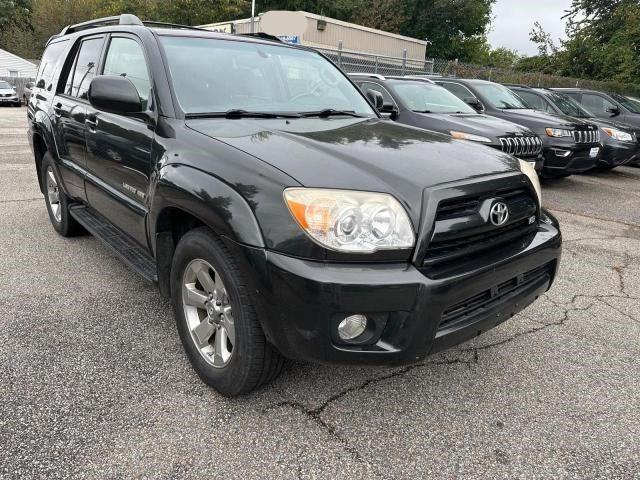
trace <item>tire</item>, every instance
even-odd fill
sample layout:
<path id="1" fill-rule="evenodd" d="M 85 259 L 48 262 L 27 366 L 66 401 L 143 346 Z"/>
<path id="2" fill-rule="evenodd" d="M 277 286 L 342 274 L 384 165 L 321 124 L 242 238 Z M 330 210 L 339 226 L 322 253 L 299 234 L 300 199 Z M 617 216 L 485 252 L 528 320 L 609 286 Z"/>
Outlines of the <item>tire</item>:
<path id="1" fill-rule="evenodd" d="M 226 246 L 205 226 L 187 232 L 178 243 L 172 262 L 171 277 L 171 295 L 178 332 L 187 355 L 195 371 L 203 381 L 224 396 L 235 396 L 249 393 L 278 376 L 285 361 L 280 354 L 266 339 L 258 318 L 247 286 L 238 267 Z"/>
<path id="2" fill-rule="evenodd" d="M 50 220 L 53 227 L 58 233 L 64 237 L 70 237 L 82 234 L 85 231 L 69 213 L 69 207 L 70 203 L 69 199 L 60 187 L 61 183 L 51 155 L 47 152 L 43 156 L 41 167 L 42 183 L 44 189 L 45 201 Z"/>

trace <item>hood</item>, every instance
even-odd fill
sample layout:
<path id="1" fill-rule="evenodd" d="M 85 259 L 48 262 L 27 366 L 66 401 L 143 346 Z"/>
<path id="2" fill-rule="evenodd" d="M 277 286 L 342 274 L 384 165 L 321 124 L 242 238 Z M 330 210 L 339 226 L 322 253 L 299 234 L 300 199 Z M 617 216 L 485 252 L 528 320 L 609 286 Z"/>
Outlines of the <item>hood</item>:
<path id="1" fill-rule="evenodd" d="M 424 187 L 478 177 L 519 171 L 517 160 L 492 148 L 453 139 L 448 136 L 403 125 L 385 119 L 335 118 L 325 119 L 316 118 L 287 120 L 283 119 L 195 119 L 186 121 L 187 127 L 232 146 L 265 162 L 287 174 L 304 186 L 361 190 L 391 193 L 411 208 L 420 208 Z"/>
<path id="2" fill-rule="evenodd" d="M 638 127 L 621 122 L 618 122 L 610 120 L 598 119 L 600 118 L 589 118 L 589 122 L 594 124 L 601 128 L 605 127 L 606 128 L 616 128 L 625 131 L 630 132 L 634 132 L 638 131 Z"/>
<path id="3" fill-rule="evenodd" d="M 544 133 L 544 129 L 548 127 L 561 128 L 568 128 L 583 127 L 593 123 L 572 117 L 560 114 L 554 114 L 528 109 L 518 109 L 508 110 L 503 110 L 491 111 L 492 115 L 496 115 L 503 119 L 511 121 L 515 123 L 519 123 L 530 128 L 539 134 Z"/>
<path id="4" fill-rule="evenodd" d="M 447 133 L 454 130 L 488 137 L 497 142 L 497 137 L 510 136 L 517 134 L 526 135 L 534 135 L 533 131 L 528 128 L 503 119 L 487 115 L 479 114 L 444 114 L 440 113 L 426 114 L 411 112 L 417 122 L 411 124 L 421 127 Z"/>

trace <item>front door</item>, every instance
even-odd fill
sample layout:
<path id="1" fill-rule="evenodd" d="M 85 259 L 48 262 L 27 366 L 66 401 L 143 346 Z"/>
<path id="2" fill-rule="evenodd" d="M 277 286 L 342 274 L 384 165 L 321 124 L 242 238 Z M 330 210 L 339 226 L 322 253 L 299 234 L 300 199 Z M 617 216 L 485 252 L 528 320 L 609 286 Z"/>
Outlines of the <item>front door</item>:
<path id="1" fill-rule="evenodd" d="M 145 224 L 148 207 L 147 199 L 151 169 L 151 149 L 154 133 L 148 122 L 140 118 L 109 113 L 88 106 L 86 121 L 86 158 L 87 178 L 85 186 L 89 204 L 144 246 L 148 247 Z M 113 34 L 108 40 L 101 75 L 117 75 L 127 77 L 136 86 L 143 105 L 143 110 L 148 110 L 151 87 L 147 64 L 142 46 L 135 37 L 123 34 Z"/>

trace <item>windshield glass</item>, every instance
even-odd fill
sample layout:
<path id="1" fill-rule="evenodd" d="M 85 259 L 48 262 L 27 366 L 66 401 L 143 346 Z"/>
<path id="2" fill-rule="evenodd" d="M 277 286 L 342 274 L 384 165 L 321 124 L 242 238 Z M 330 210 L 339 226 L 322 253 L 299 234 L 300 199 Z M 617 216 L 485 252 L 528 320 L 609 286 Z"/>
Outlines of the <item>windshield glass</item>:
<path id="1" fill-rule="evenodd" d="M 4 89 L 8 89 L 12 88 L 10 84 L 4 81 L 0 81 L 0 88 Z"/>
<path id="2" fill-rule="evenodd" d="M 449 91 L 440 86 L 422 82 L 392 81 L 392 84 L 397 94 L 410 110 L 418 112 L 447 113 L 477 113 L 476 111 Z"/>
<path id="3" fill-rule="evenodd" d="M 522 99 L 505 86 L 497 84 L 476 84 L 475 87 L 489 104 L 494 108 L 503 109 L 525 109 L 530 108 Z"/>
<path id="4" fill-rule="evenodd" d="M 571 98 L 565 95 L 557 93 L 546 93 L 551 100 L 561 111 L 563 113 L 570 116 L 580 118 L 589 118 L 594 117 L 594 115 Z"/>
<path id="5" fill-rule="evenodd" d="M 621 95 L 613 94 L 612 97 L 626 108 L 633 113 L 640 113 L 640 105 L 632 100 L 628 98 Z"/>
<path id="6" fill-rule="evenodd" d="M 361 115 L 375 117 L 375 113 L 359 91 L 331 62 L 315 52 L 283 46 L 259 44 L 251 42 L 214 39 L 166 36 L 162 37 L 176 96 L 183 110 L 188 114 L 225 112 L 238 109 L 250 112 L 285 113 L 303 113 L 329 109 L 351 111 Z"/>

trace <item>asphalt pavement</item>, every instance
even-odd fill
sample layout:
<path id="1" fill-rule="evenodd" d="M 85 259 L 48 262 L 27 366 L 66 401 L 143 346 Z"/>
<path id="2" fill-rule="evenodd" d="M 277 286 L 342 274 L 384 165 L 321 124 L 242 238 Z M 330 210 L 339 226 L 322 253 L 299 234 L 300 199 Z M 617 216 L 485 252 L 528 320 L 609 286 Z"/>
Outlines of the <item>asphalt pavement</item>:
<path id="1" fill-rule="evenodd" d="M 1 108 L 0 123 L 0 478 L 280 478 L 305 479 L 378 478 L 639 479 L 640 471 L 640 169 L 624 168 L 572 177 L 543 185 L 544 203 L 560 218 L 565 242 L 560 276 L 552 289 L 524 312 L 475 340 L 408 367 L 390 369 L 327 367 L 292 362 L 272 385 L 246 397 L 227 400 L 202 384 L 192 371 L 180 345 L 169 304 L 90 236 L 68 239 L 58 236 L 50 226 L 26 137 L 26 109 Z"/>

